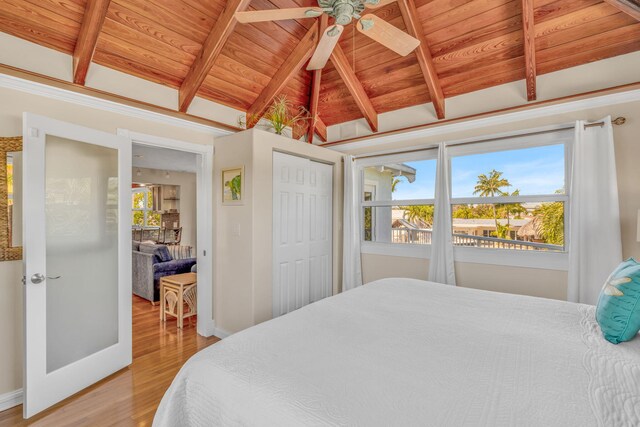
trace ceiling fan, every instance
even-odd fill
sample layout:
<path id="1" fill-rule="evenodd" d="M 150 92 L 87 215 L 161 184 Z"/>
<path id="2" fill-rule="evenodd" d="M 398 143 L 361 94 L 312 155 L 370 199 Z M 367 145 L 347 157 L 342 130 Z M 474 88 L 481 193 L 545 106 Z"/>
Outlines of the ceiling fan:
<path id="1" fill-rule="evenodd" d="M 325 13 L 334 19 L 335 23 L 325 30 L 308 65 L 306 70 L 318 70 L 324 68 L 334 49 L 346 25 L 357 19 L 356 28 L 361 33 L 402 56 L 406 56 L 418 47 L 420 41 L 373 14 L 361 15 L 364 10 L 377 8 L 388 4 L 395 0 L 318 0 L 319 7 L 308 7 L 236 12 L 235 17 L 239 23 L 250 23 L 293 19 L 316 18 Z"/>

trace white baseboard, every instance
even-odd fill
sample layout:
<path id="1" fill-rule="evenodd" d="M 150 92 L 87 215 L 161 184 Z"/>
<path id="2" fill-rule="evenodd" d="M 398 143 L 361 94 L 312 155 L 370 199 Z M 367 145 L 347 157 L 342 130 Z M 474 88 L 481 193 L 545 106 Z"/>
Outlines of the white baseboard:
<path id="1" fill-rule="evenodd" d="M 11 408 L 23 403 L 23 392 L 21 388 L 17 390 L 0 395 L 0 412 L 4 411 Z"/>
<path id="2" fill-rule="evenodd" d="M 202 336 L 209 337 L 214 336 L 218 338 L 223 339 L 231 335 L 232 334 L 216 326 L 215 320 L 210 320 L 208 321 L 203 321 L 203 323 L 198 325 L 198 333 Z"/>
<path id="3" fill-rule="evenodd" d="M 233 334 L 220 328 L 216 327 L 214 330 L 213 335 L 221 339 L 227 338 L 229 336 Z"/>

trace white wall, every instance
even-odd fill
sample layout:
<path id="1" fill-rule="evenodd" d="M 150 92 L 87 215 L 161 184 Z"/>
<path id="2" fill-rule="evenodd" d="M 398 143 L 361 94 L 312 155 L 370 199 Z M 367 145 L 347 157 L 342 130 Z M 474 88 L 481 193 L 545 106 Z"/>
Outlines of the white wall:
<path id="1" fill-rule="evenodd" d="M 455 267 L 457 286 L 486 290 L 566 300 L 567 294 L 567 272 L 561 271 L 471 263 L 456 262 Z M 384 278 L 393 277 L 406 277 L 427 280 L 428 276 L 429 260 L 415 258 L 368 254 L 363 257 L 363 273 L 365 283 Z"/>
<path id="2" fill-rule="evenodd" d="M 181 227 L 183 228 L 181 245 L 196 247 L 196 218 L 196 185 L 197 175 L 193 173 L 169 171 L 169 178 L 166 177 L 166 171 L 163 170 L 133 167 L 132 172 L 133 182 L 167 185 L 175 185 L 180 186 L 180 193 L 179 208 Z M 136 175 L 138 170 L 141 172 L 140 176 Z"/>
<path id="3" fill-rule="evenodd" d="M 334 164 L 333 233 L 334 293 L 339 292 L 341 279 L 342 185 L 342 154 L 260 130 L 254 129 L 216 140 L 214 166 L 216 172 L 214 186 L 216 190 L 215 201 L 215 243 L 216 247 L 214 271 L 216 286 L 214 290 L 214 310 L 217 328 L 230 333 L 236 332 L 272 318 L 272 226 L 273 222 L 272 189 L 272 154 L 274 150 L 291 153 Z M 243 204 L 238 206 L 221 205 L 221 169 L 239 167 L 245 167 Z"/>
<path id="4" fill-rule="evenodd" d="M 161 136 L 201 144 L 213 144 L 213 137 L 207 133 L 115 113 L 86 107 L 6 88 L 0 88 L 0 136 L 17 136 L 22 134 L 22 112 L 31 112 L 116 134 L 118 128 L 128 129 L 136 132 Z M 0 337 L 2 348 L 0 352 L 0 395 L 22 388 L 22 285 L 20 281 L 22 274 L 22 262 L 0 262 Z"/>

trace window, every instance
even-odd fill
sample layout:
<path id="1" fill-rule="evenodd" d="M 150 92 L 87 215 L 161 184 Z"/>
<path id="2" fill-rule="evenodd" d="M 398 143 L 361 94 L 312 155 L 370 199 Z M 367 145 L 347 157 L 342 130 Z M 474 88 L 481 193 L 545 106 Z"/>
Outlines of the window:
<path id="1" fill-rule="evenodd" d="M 497 139 L 493 141 L 468 144 L 451 144 L 448 148 L 450 167 L 450 187 L 452 218 L 452 243 L 465 252 L 472 250 L 480 254 L 485 249 L 508 250 L 513 253 L 553 253 L 564 252 L 566 247 L 565 232 L 567 221 L 569 163 L 572 135 L 571 130 L 546 134 Z M 430 245 L 433 228 L 434 198 L 436 186 L 436 166 L 437 148 L 413 153 L 395 154 L 358 160 L 361 171 L 363 241 L 368 244 L 382 243 L 397 244 Z M 380 251 L 385 249 L 365 245 L 364 247 Z"/>
<path id="2" fill-rule="evenodd" d="M 132 191 L 132 225 L 135 227 L 160 227 L 160 213 L 153 211 L 153 193 L 149 188 L 145 187 L 143 188 L 134 188 Z"/>
<path id="3" fill-rule="evenodd" d="M 457 246 L 502 249 L 546 251 L 564 251 L 565 207 L 568 197 L 565 193 L 566 150 L 565 143 L 506 150 L 488 144 L 481 144 L 451 148 L 451 179 L 453 244 Z"/>
<path id="4" fill-rule="evenodd" d="M 364 166 L 362 170 L 362 212 L 363 240 L 369 242 L 416 244 L 430 244 L 433 221 L 436 165 L 435 150 L 421 153 L 422 158 L 403 161 L 402 157 L 390 156 L 389 161 L 373 163 Z"/>

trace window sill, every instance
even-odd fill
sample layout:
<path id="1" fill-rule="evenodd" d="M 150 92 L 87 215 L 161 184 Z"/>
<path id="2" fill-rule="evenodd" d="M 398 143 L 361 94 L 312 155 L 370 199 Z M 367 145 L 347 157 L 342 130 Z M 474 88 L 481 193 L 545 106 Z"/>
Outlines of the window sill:
<path id="1" fill-rule="evenodd" d="M 460 247 L 454 247 L 454 262 L 473 263 L 553 270 L 568 271 L 568 252 L 560 252 L 524 251 L 499 249 Z M 361 254 L 367 254 L 426 259 L 431 259 L 431 245 L 399 244 L 363 242 L 361 246 Z"/>

